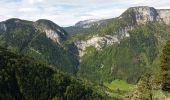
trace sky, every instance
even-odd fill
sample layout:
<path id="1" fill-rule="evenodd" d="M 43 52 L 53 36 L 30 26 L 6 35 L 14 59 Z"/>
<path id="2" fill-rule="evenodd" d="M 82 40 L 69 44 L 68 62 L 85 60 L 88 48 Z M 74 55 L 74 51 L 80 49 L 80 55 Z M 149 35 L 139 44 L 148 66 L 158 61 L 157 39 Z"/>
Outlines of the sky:
<path id="1" fill-rule="evenodd" d="M 82 20 L 93 19 L 104 19 L 117 17 L 127 9 L 127 8 L 137 6 L 149 6 L 153 7 L 157 9 L 170 9 L 170 0 L 0 0 L 0 21 L 3 21 L 10 18 L 18 18 L 28 20 L 35 21 L 39 19 L 47 19 L 52 21 L 61 26 L 69 26 L 73 25 L 77 22 Z"/>

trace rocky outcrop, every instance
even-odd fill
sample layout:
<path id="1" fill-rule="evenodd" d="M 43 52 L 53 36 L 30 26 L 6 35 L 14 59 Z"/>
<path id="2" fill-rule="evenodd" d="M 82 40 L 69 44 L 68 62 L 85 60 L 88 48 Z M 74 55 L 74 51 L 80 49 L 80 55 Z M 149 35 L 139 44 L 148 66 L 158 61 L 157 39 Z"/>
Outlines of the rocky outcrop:
<path id="1" fill-rule="evenodd" d="M 120 27 L 111 33 L 112 34 L 114 35 L 109 35 L 101 36 L 95 35 L 91 38 L 87 40 L 80 40 L 75 42 L 74 45 L 76 45 L 77 48 L 79 53 L 79 57 L 81 58 L 86 52 L 85 53 L 86 48 L 92 46 L 96 48 L 96 50 L 102 50 L 102 48 L 106 47 L 115 43 L 119 43 L 121 40 L 122 39 L 123 39 L 130 36 L 128 32 L 130 30 L 134 29 L 134 26 L 127 25 L 126 27 Z"/>
<path id="2" fill-rule="evenodd" d="M 170 9 L 156 9 L 152 7 L 144 6 L 141 6 L 137 7 L 132 7 L 130 8 L 126 11 L 124 12 L 130 13 L 128 14 L 134 17 L 133 20 L 136 21 L 137 24 L 144 24 L 150 22 L 157 22 L 161 23 L 170 24 Z M 121 18 L 123 15 L 122 13 Z"/>
<path id="3" fill-rule="evenodd" d="M 67 33 L 60 27 L 54 23 L 48 20 L 40 19 L 42 20 L 39 20 L 34 23 L 34 27 L 41 32 L 44 32 L 45 33 L 47 37 L 56 42 L 59 44 L 61 44 L 62 40 L 63 42 L 67 37 Z"/>
<path id="4" fill-rule="evenodd" d="M 132 26 L 128 26 L 126 27 L 121 27 L 115 31 L 115 35 L 111 35 L 99 36 L 96 35 L 89 39 L 85 41 L 85 40 L 76 41 L 74 44 L 77 46 L 79 53 L 79 57 L 82 57 L 86 52 L 85 53 L 86 48 L 92 46 L 96 48 L 96 50 L 101 50 L 103 48 L 113 44 L 114 43 L 119 43 L 121 39 L 124 39 L 125 37 L 129 37 L 128 31 L 133 29 L 133 28 Z"/>
<path id="5" fill-rule="evenodd" d="M 45 32 L 47 37 L 60 44 L 60 39 L 58 34 L 56 34 L 58 33 L 53 30 L 49 29 L 45 29 L 41 31 L 44 32 Z"/>
<path id="6" fill-rule="evenodd" d="M 135 19 L 138 24 L 144 24 L 151 21 L 151 22 L 156 21 L 161 21 L 159 14 L 158 15 L 157 10 L 152 7 L 140 6 L 142 7 L 132 7 L 131 10 L 132 8 L 135 15 Z"/>
<path id="7" fill-rule="evenodd" d="M 89 28 L 93 26 L 94 25 L 96 25 L 94 24 L 100 20 L 94 19 L 89 19 L 91 20 L 86 20 L 77 22 L 75 25 L 75 27 L 84 28 Z"/>
<path id="8" fill-rule="evenodd" d="M 0 33 L 3 32 L 5 32 L 7 29 L 6 24 L 2 22 L 1 24 L 0 22 Z"/>
<path id="9" fill-rule="evenodd" d="M 109 21 L 113 19 L 103 19 L 105 20 L 101 19 L 103 20 L 95 19 L 90 19 L 88 20 L 80 21 L 76 23 L 73 27 L 86 29 L 93 28 L 93 29 L 96 28 L 97 29 L 105 25 L 109 22 L 111 22 Z"/>
<path id="10" fill-rule="evenodd" d="M 170 24 L 170 9 L 161 9 L 157 10 L 157 11 L 160 17 L 165 24 Z"/>
<path id="11" fill-rule="evenodd" d="M 118 38 L 116 37 L 118 36 L 116 36 L 107 35 L 103 37 L 95 36 L 94 36 L 90 39 L 86 41 L 83 41 L 83 40 L 75 42 L 75 44 L 77 47 L 79 52 L 79 56 L 82 57 L 85 53 L 85 51 L 87 47 L 93 46 L 98 50 L 100 50 L 104 47 L 112 44 L 116 42 L 119 42 Z"/>
<path id="12" fill-rule="evenodd" d="M 115 34 L 118 36 L 118 40 L 124 39 L 125 37 L 129 37 L 130 36 L 128 32 L 130 30 L 134 29 L 134 26 L 127 25 L 126 27 L 120 27 L 115 31 L 112 33 Z"/>

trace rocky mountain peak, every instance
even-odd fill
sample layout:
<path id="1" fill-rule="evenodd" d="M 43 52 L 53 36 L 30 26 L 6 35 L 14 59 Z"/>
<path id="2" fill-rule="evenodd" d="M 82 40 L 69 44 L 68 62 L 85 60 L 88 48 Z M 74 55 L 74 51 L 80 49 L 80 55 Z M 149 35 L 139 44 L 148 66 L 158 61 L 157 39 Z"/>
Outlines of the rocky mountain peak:
<path id="1" fill-rule="evenodd" d="M 165 24 L 170 24 L 170 9 L 157 9 L 157 11 L 160 17 Z"/>
<path id="2" fill-rule="evenodd" d="M 90 28 L 92 26 L 96 24 L 94 23 L 100 21 L 97 19 L 90 19 L 88 20 L 80 21 L 75 24 L 75 27 L 86 28 Z"/>
<path id="3" fill-rule="evenodd" d="M 56 42 L 60 44 L 60 42 L 66 39 L 67 37 L 67 33 L 59 26 L 53 22 L 49 20 L 43 19 L 39 19 L 41 20 L 37 20 L 34 24 L 34 27 L 38 30 L 42 32 L 46 33 L 46 36 Z"/>
<path id="4" fill-rule="evenodd" d="M 47 37 L 54 41 L 55 42 L 59 43 L 59 44 L 64 40 L 66 40 L 67 36 L 67 32 L 66 32 L 59 26 L 53 22 L 49 20 L 42 19 L 38 20 L 35 22 L 24 20 L 23 20 L 16 18 L 12 18 L 5 21 L 1 22 L 0 23 L 0 33 L 3 33 L 11 29 L 18 28 L 20 28 L 27 29 L 28 27 L 32 29 L 40 31 L 41 33 L 45 33 Z"/>
<path id="5" fill-rule="evenodd" d="M 1 22 L 0 23 L 0 32 L 2 32 L 2 33 L 7 31 L 8 29 L 12 29 L 16 27 L 23 27 L 21 28 L 25 27 L 24 28 L 30 27 L 34 27 L 32 26 L 33 24 L 33 22 L 31 21 L 22 20 L 17 18 L 12 18 L 5 21 Z"/>
<path id="6" fill-rule="evenodd" d="M 131 7 L 124 12 L 120 17 L 121 18 L 128 18 L 126 17 L 132 18 L 135 23 L 136 21 L 136 24 L 144 24 L 150 22 L 156 22 L 168 24 L 170 23 L 170 13 L 169 15 L 170 10 L 167 9 L 165 10 L 156 9 L 152 7 L 144 6 L 139 6 L 135 7 Z"/>
<path id="7" fill-rule="evenodd" d="M 161 21 L 161 20 L 158 13 L 157 14 L 157 10 L 154 8 L 152 7 L 143 6 L 139 7 L 134 7 L 132 8 L 136 15 L 136 19 L 137 23 L 144 23 L 149 22 L 152 21 L 150 22 L 157 21 Z"/>
<path id="8" fill-rule="evenodd" d="M 170 10 L 162 10 L 156 9 L 152 7 L 144 6 L 139 6 L 137 7 L 131 7 L 128 9 L 122 14 L 118 17 L 119 18 L 114 19 L 119 21 L 119 23 L 124 22 L 123 24 L 120 24 L 120 26 L 116 28 L 112 31 L 108 31 L 111 32 L 104 35 L 105 36 L 100 36 L 96 35 L 92 37 L 87 40 L 83 41 L 84 40 L 78 41 L 76 41 L 75 44 L 77 47 L 79 51 L 79 56 L 82 57 L 85 53 L 86 48 L 90 46 L 92 46 L 99 50 L 107 46 L 115 43 L 119 43 L 122 39 L 130 37 L 128 31 L 133 30 L 137 25 L 144 24 L 151 22 L 157 22 L 161 23 L 170 24 Z M 91 25 L 96 21 L 89 22 L 89 24 L 88 21 L 83 22 L 84 21 L 80 22 L 76 25 Z M 108 35 L 108 34 L 112 34 L 113 35 Z M 97 22 L 98 24 L 100 21 Z"/>
<path id="9" fill-rule="evenodd" d="M 15 25 L 32 25 L 33 23 L 32 21 L 22 20 L 22 19 L 18 19 L 18 18 L 12 18 L 5 21 L 4 21 L 4 23 L 10 25 L 10 24 L 15 26 Z M 16 24 L 14 25 L 14 24 Z"/>

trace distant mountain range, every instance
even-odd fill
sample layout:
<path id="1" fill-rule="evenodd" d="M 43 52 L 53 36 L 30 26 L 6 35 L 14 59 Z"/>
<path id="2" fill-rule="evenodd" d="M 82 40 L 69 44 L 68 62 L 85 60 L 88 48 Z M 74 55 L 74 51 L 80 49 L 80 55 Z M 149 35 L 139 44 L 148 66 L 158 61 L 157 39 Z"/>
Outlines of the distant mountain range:
<path id="1" fill-rule="evenodd" d="M 99 83 L 100 82 L 110 81 L 116 79 L 121 79 L 131 83 L 136 83 L 139 79 L 141 75 L 149 69 L 157 70 L 158 65 L 159 61 L 157 60 L 159 57 L 161 49 L 165 42 L 169 37 L 170 30 L 169 26 L 170 22 L 170 9 L 156 9 L 152 7 L 142 6 L 138 7 L 132 7 L 128 9 L 118 17 L 109 19 L 95 20 L 89 20 L 81 21 L 77 23 L 73 26 L 63 28 L 57 25 L 51 21 L 42 19 L 35 22 L 18 19 L 11 19 L 1 22 L 0 23 L 0 46 L 1 46 L 10 50 L 13 52 L 24 54 L 41 60 L 51 65 L 57 65 L 59 69 L 69 73 L 72 73 L 78 77 L 82 77 L 89 80 Z"/>

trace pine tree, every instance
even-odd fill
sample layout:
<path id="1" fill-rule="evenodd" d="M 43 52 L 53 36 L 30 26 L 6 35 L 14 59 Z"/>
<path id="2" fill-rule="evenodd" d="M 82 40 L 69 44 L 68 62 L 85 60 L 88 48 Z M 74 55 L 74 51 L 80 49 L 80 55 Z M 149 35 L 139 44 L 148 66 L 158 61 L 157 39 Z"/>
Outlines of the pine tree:
<path id="1" fill-rule="evenodd" d="M 131 98 L 131 100 L 153 100 L 153 84 L 152 80 L 153 82 L 153 77 L 151 76 L 154 76 L 150 73 L 145 73 L 145 74 L 141 79 L 137 85 L 137 86 Z"/>
<path id="2" fill-rule="evenodd" d="M 164 48 L 163 49 L 161 57 L 160 74 L 159 72 L 160 77 L 161 89 L 165 91 L 170 91 L 170 40 L 168 40 Z"/>

